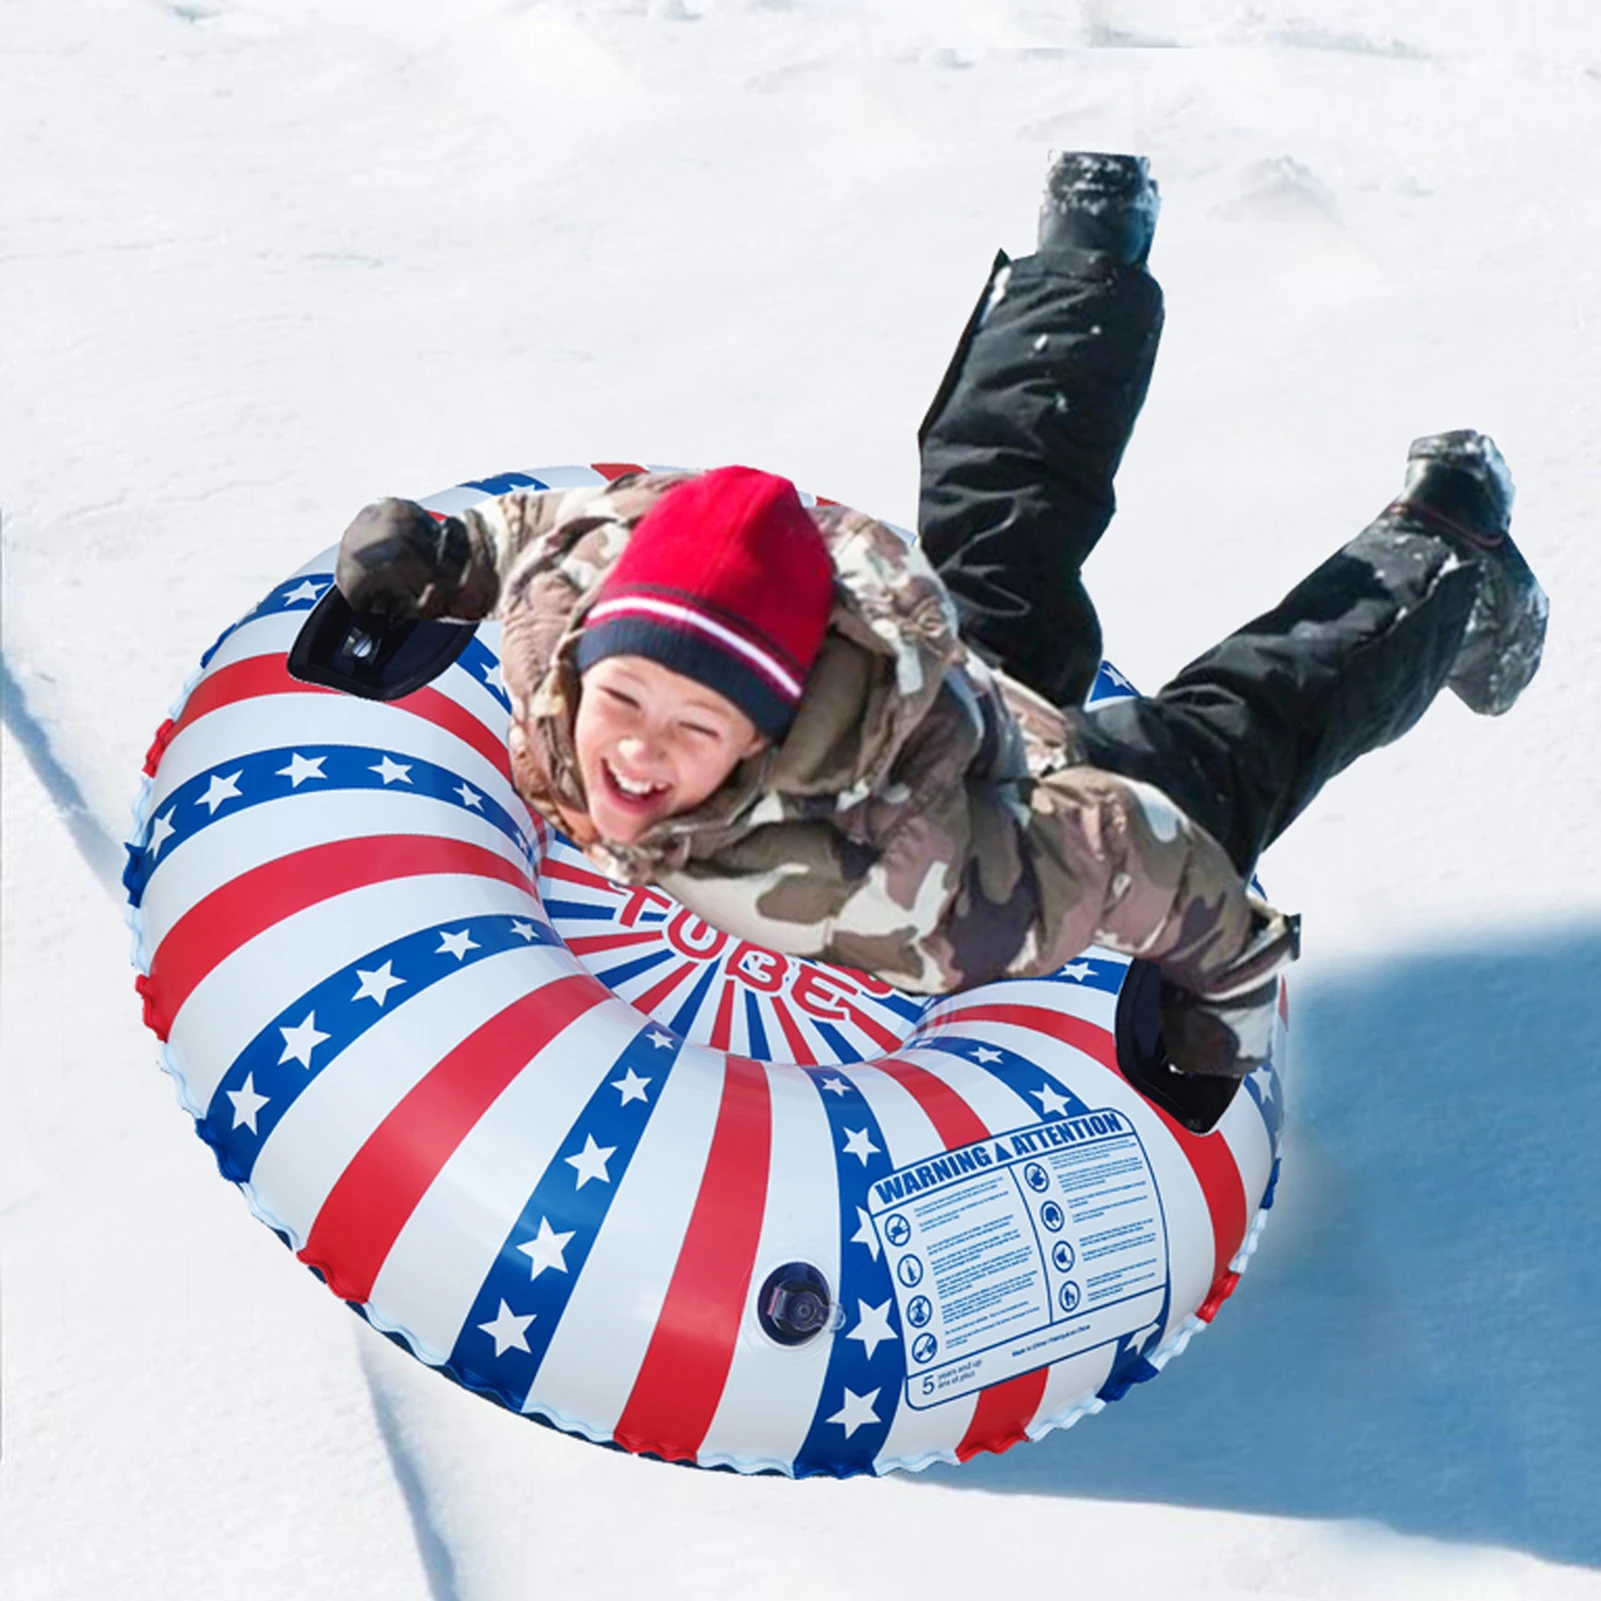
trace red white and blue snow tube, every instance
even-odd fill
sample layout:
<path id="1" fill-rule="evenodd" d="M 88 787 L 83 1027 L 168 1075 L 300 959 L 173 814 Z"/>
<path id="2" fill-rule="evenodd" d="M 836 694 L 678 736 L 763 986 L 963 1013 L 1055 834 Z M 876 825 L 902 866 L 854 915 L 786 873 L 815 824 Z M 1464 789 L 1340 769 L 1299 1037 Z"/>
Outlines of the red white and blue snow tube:
<path id="1" fill-rule="evenodd" d="M 468 1388 L 586 1438 L 705 1467 L 845 1475 L 961 1460 L 1066 1426 L 1153 1375 L 1212 1317 L 1249 1255 L 1276 1176 L 1281 1093 L 1272 1067 L 1252 1077 L 1211 1135 L 1191 1134 L 1136 1092 L 1116 1069 L 1112 1027 L 1125 959 L 1093 950 L 1048 980 L 1002 983 L 929 1003 L 862 976 L 763 951 L 711 928 L 655 891 L 616 888 L 524 807 L 510 784 L 493 624 L 432 684 L 388 705 L 315 689 L 288 676 L 285 655 L 332 574 L 326 551 L 222 636 L 151 749 L 126 879 L 145 1014 L 199 1134 L 257 1214 L 369 1321 Z M 511 487 L 596 482 L 627 467 L 542 469 L 459 487 L 425 504 L 448 511 Z M 1127 692 L 1104 671 L 1097 694 Z"/>

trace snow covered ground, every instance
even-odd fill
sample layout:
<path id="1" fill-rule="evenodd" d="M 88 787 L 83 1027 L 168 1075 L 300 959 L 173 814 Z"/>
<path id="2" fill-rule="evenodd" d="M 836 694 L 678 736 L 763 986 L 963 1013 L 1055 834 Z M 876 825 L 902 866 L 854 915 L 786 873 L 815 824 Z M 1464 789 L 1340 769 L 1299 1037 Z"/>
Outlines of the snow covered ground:
<path id="1" fill-rule="evenodd" d="M 8 1601 L 50 1597 L 679 1595 L 856 1596 L 1012 1586 L 1261 1597 L 1601 1597 L 1601 1258 L 1601 844 L 1601 563 L 1594 553 L 1601 222 L 1601 23 L 1588 3 L 1161 0 L 185 0 L 9 0 L 0 19 L 0 495 L 4 548 L 4 966 L 0 1157 L 4 1308 L 0 1587 Z M 225 1191 L 152 1062 L 106 883 L 147 739 L 205 644 L 371 499 L 517 466 L 574 460 L 751 461 L 905 523 L 915 511 L 915 427 L 996 245 L 1027 250 L 1046 145 L 1147 151 L 1166 196 L 1155 255 L 1170 314 L 1152 395 L 1120 480 L 1121 515 L 1089 572 L 1118 665 L 1148 686 L 1284 588 L 1388 499 L 1412 434 L 1472 424 L 1497 436 L 1521 486 L 1515 529 L 1554 601 L 1546 668 L 1512 716 L 1480 722 L 1451 700 L 1321 798 L 1264 868 L 1277 901 L 1304 912 L 1289 1161 L 1274 1222 L 1240 1297 L 1162 1381 L 1073 1431 L 1003 1457 L 880 1484 L 746 1481 L 643 1464 L 535 1429 L 447 1386 L 344 1314 Z"/>

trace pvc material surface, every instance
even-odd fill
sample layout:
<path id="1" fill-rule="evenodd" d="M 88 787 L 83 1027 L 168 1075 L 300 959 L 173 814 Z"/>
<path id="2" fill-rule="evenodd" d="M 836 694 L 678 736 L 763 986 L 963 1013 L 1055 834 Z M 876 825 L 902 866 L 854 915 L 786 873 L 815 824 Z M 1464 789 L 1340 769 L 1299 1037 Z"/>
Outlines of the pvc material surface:
<path id="1" fill-rule="evenodd" d="M 216 643 L 152 747 L 125 879 L 145 1013 L 199 1134 L 259 1217 L 367 1319 L 465 1387 L 585 1438 L 704 1467 L 844 1476 L 962 1460 L 1064 1427 L 1151 1377 L 1209 1320 L 1243 1269 L 1277 1176 L 1281 1093 L 1273 1065 L 1252 1076 L 1211 1135 L 1191 1135 L 1134 1091 L 1116 1068 L 1112 1026 L 1126 959 L 1094 948 L 1050 978 L 993 985 L 928 1002 L 865 976 L 762 950 L 709 926 L 654 889 L 615 887 L 525 807 L 510 784 L 494 623 L 433 683 L 391 704 L 356 699 L 291 679 L 285 658 L 308 612 L 331 583 L 331 550 L 282 583 Z M 461 486 L 424 503 L 443 512 L 505 489 L 601 482 L 629 464 L 537 470 Z M 1095 697 L 1131 692 L 1105 667 Z"/>

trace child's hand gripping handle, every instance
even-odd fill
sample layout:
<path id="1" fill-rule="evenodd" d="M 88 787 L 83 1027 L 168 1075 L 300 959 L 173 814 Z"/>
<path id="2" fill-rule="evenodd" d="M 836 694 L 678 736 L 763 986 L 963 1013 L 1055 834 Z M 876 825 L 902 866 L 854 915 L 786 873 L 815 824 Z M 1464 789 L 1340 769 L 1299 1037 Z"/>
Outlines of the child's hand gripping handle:
<path id="1" fill-rule="evenodd" d="M 454 517 L 436 517 L 414 502 L 390 498 L 365 508 L 344 532 L 333 585 L 314 608 L 289 654 L 288 671 L 303 681 L 376 700 L 396 700 L 426 685 L 452 664 L 475 634 L 476 624 L 441 619 L 486 615 L 494 600 L 466 524 Z"/>

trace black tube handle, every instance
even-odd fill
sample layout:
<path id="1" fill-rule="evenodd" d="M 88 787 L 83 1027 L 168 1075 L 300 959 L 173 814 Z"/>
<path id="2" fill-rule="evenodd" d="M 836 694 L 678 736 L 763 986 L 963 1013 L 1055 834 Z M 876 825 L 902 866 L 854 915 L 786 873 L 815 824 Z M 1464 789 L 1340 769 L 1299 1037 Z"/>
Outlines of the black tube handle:
<path id="1" fill-rule="evenodd" d="M 1136 958 L 1131 963 L 1118 995 L 1115 1029 L 1117 1063 L 1124 1077 L 1140 1094 L 1174 1118 L 1181 1126 L 1195 1134 L 1210 1134 L 1234 1100 L 1242 1081 L 1236 1078 L 1182 1073 L 1171 1067 L 1161 1032 L 1161 976 L 1156 964 Z"/>
<path id="2" fill-rule="evenodd" d="M 379 701 L 395 701 L 429 683 L 455 662 L 476 632 L 477 623 L 427 619 L 393 618 L 354 610 L 335 585 L 329 587 L 308 616 L 289 653 L 288 672 L 300 681 Z"/>

